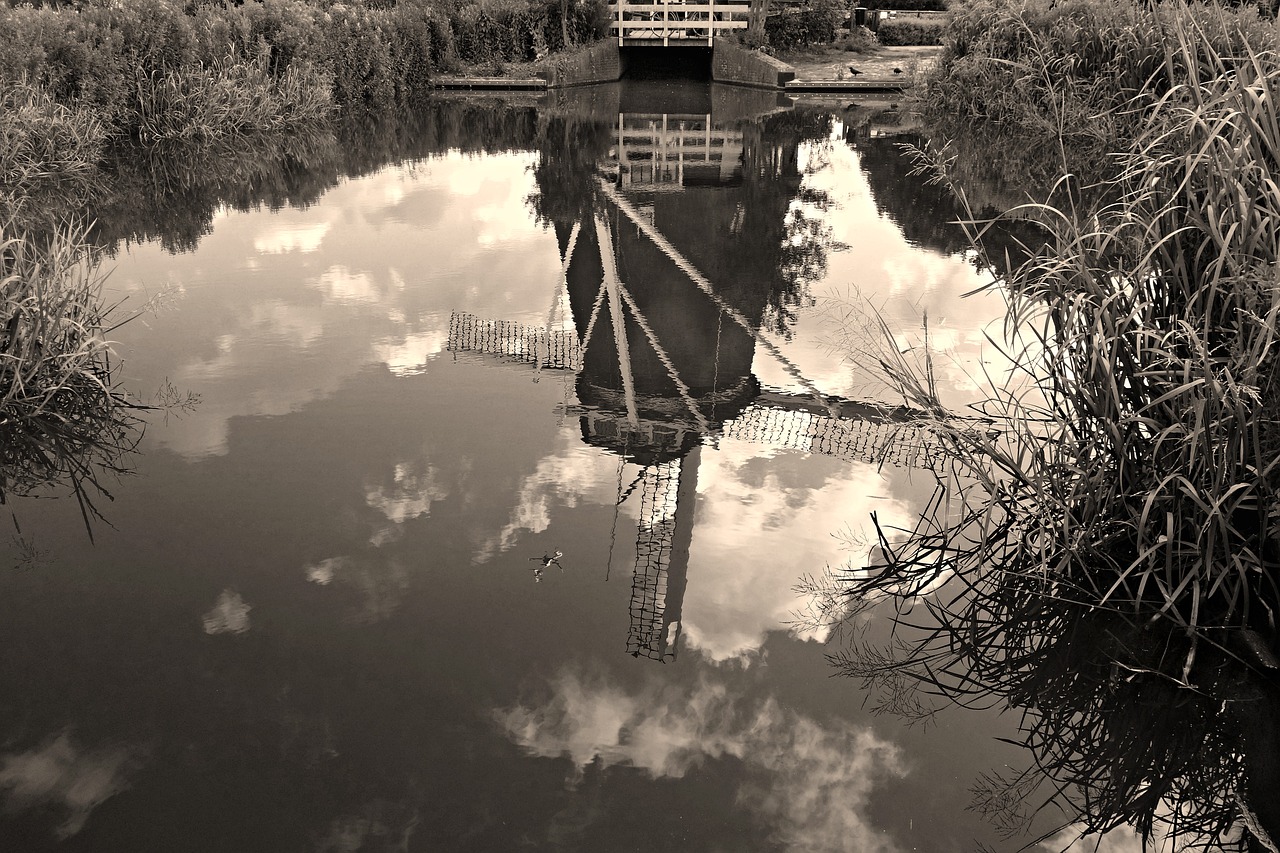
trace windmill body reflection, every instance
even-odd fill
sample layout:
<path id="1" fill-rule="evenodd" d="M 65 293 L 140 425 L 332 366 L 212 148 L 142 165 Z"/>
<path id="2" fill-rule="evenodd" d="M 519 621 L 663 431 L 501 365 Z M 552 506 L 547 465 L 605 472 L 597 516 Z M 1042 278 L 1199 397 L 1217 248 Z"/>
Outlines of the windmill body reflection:
<path id="1" fill-rule="evenodd" d="M 619 456 L 618 506 L 638 490 L 640 504 L 630 605 L 629 655 L 667 662 L 677 654 L 693 530 L 698 472 L 704 444 L 726 437 L 803 450 L 866 463 L 920 464 L 928 450 L 920 435 L 904 424 L 901 411 L 826 397 L 803 378 L 761 331 L 773 294 L 770 279 L 749 267 L 763 260 L 777 268 L 782 240 L 760 231 L 783 222 L 800 183 L 795 147 L 776 147 L 735 128 L 715 127 L 710 115 L 620 115 L 609 180 L 598 180 L 590 197 L 573 206 L 589 213 L 574 221 L 554 220 L 563 265 L 545 327 L 462 314 L 451 317 L 448 349 L 489 353 L 536 368 L 575 372 L 576 404 L 566 402 L 565 413 L 578 416 L 583 441 Z M 758 349 L 779 360 L 808 395 L 763 390 L 751 369 Z M 762 211 L 760 182 L 785 186 Z M 640 466 L 639 477 L 624 483 L 624 462 Z M 555 306 L 562 302 L 561 286 L 570 316 L 557 324 Z M 726 204 L 723 193 L 739 194 L 739 204 Z"/>

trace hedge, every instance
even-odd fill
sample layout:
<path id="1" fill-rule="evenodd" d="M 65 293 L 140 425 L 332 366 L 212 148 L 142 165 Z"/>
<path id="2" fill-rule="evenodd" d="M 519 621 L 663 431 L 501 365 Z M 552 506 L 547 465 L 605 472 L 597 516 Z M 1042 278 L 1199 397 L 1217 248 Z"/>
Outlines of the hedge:
<path id="1" fill-rule="evenodd" d="M 917 18 L 907 19 L 888 19 L 881 22 L 877 34 L 881 45 L 896 46 L 941 45 L 943 35 L 946 29 L 946 21 L 941 19 L 935 21 Z"/>

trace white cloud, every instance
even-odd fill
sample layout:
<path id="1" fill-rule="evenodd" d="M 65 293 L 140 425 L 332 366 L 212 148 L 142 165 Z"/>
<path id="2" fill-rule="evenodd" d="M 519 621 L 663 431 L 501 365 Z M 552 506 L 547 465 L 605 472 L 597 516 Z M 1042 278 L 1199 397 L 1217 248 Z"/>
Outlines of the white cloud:
<path id="1" fill-rule="evenodd" d="M 350 303 L 375 303 L 381 301 L 382 295 L 369 274 L 364 272 L 353 272 L 342 264 L 330 266 L 316 281 L 316 286 L 329 298 L 339 302 Z"/>
<path id="2" fill-rule="evenodd" d="M 223 633 L 241 634 L 249 630 L 249 612 L 251 608 L 238 593 L 229 588 L 222 592 L 214 606 L 201 618 L 205 633 L 211 635 Z"/>
<path id="3" fill-rule="evenodd" d="M 1070 826 L 1038 844 L 1038 848 L 1051 853 L 1144 853 L 1144 847 L 1140 836 L 1130 828 L 1117 829 L 1100 836 L 1096 835 L 1081 836 L 1081 828 L 1077 826 Z M 1150 853 L 1164 853 L 1168 848 L 1157 840 L 1153 840 L 1155 845 Z"/>
<path id="4" fill-rule="evenodd" d="M 254 249 L 261 254 L 281 254 L 289 252 L 307 253 L 316 251 L 322 243 L 331 226 L 331 222 L 325 221 L 310 223 L 290 223 L 281 221 L 276 227 L 261 234 L 254 239 Z"/>
<path id="5" fill-rule="evenodd" d="M 634 692 L 566 669 L 555 677 L 550 698 L 544 705 L 518 705 L 495 712 L 495 719 L 508 736 L 535 757 L 567 757 L 580 769 L 593 762 L 637 767 L 655 778 L 681 778 L 694 768 L 728 756 L 746 764 L 736 803 L 770 828 L 770 839 L 798 850 L 896 851 L 893 841 L 869 823 L 864 812 L 879 780 L 906 775 L 897 747 L 866 729 L 841 721 L 824 724 L 783 706 L 774 699 L 748 700 L 705 673 L 695 685 L 675 685 L 651 676 Z"/>
<path id="6" fill-rule="evenodd" d="M 390 371 L 397 376 L 410 376 L 424 373 L 428 363 L 445 350 L 448 342 L 448 330 L 441 328 L 435 328 L 410 334 L 396 341 L 387 340 L 376 345 L 376 358 L 385 363 Z"/>
<path id="7" fill-rule="evenodd" d="M 401 462 L 395 465 L 391 484 L 366 484 L 366 504 L 382 513 L 388 521 L 399 524 L 409 519 L 429 514 L 432 503 L 442 500 L 448 496 L 448 490 L 441 484 L 438 470 L 423 460 L 415 464 Z"/>
<path id="8" fill-rule="evenodd" d="M 799 614 L 815 612 L 811 594 L 795 589 L 803 578 L 849 559 L 846 542 L 834 534 L 855 529 L 855 538 L 871 539 L 870 515 L 874 509 L 884 524 L 900 524 L 915 516 L 910 504 L 893 495 L 891 481 L 873 467 L 796 451 L 775 452 L 738 440 L 722 440 L 717 453 L 704 448 L 698 478 L 698 501 L 689 563 L 697 569 L 691 573 L 683 606 L 683 638 L 714 661 L 748 660 L 762 647 L 769 632 L 794 628 Z M 818 640 L 825 639 L 825 633 L 812 627 L 798 636 Z M 785 531 L 787 547 L 778 546 L 780 532 Z"/>
<path id="9" fill-rule="evenodd" d="M 347 618 L 354 623 L 373 623 L 389 617 L 397 611 L 409 586 L 409 576 L 404 564 L 394 557 L 389 558 L 376 552 L 358 558 L 346 556 L 331 557 L 303 566 L 303 573 L 308 581 L 323 586 L 339 586 L 356 595 L 357 603 L 349 612 Z M 374 532 L 371 541 L 375 548 L 387 544 L 397 538 L 398 529 L 392 525 Z M 388 530 L 392 531 L 389 536 L 379 534 Z"/>
<path id="10" fill-rule="evenodd" d="M 74 746 L 69 735 L 64 733 L 35 749 L 23 753 L 9 754 L 0 759 L 0 785 L 6 810 L 17 811 L 51 805 L 65 813 L 65 819 L 56 830 L 57 836 L 64 839 L 81 831 L 92 810 L 111 797 L 127 788 L 126 778 L 131 767 L 130 751 L 122 747 L 85 752 Z"/>
<path id="11" fill-rule="evenodd" d="M 556 431 L 556 448 L 539 461 L 534 471 L 522 480 L 516 502 L 508 522 L 499 533 L 482 543 L 473 558 L 478 563 L 485 563 L 497 553 L 505 552 L 516 545 L 522 535 L 541 533 L 551 526 L 551 507 L 556 505 L 572 508 L 586 502 L 605 506 L 615 504 L 618 486 L 618 457 L 584 445 L 579 432 L 571 426 Z M 627 473 L 625 480 L 629 481 L 635 473 Z"/>

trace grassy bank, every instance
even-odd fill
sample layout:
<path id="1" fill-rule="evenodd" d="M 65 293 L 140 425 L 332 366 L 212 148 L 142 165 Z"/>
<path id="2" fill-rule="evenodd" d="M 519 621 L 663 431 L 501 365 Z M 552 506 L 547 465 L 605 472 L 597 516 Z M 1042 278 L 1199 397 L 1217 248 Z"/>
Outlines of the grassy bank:
<path id="1" fill-rule="evenodd" d="M 1148 108 L 1187 78 L 1188 64 L 1167 61 L 1167 46 L 1177 43 L 1176 28 L 1182 23 L 1194 23 L 1200 43 L 1230 64 L 1244 60 L 1246 45 L 1259 52 L 1280 47 L 1274 22 L 1259 15 L 1257 6 L 1222 7 L 1199 3 L 1106 3 L 1095 0 L 978 0 L 953 9 L 944 40 L 944 50 L 922 93 L 922 106 L 944 137 L 963 137 L 974 151 L 1001 150 L 1003 171 L 1017 182 L 1046 186 L 1066 171 L 1093 181 L 1111 174 L 1113 158 L 1140 129 Z"/>
<path id="2" fill-rule="evenodd" d="M 0 155 L 0 182 L 8 193 L 35 193 L 50 182 L 82 175 L 101 158 L 105 145 L 123 139 L 148 144 L 178 140 L 197 143 L 286 131 L 322 122 L 339 112 L 387 111 L 424 97 L 434 73 L 473 65 L 491 70 L 502 63 L 528 61 L 543 53 L 592 40 L 603 31 L 603 0 L 569 3 L 552 0 L 483 0 L 476 2 L 329 3 L 324 0 L 267 0 L 245 3 L 162 0 L 93 0 L 87 3 L 61 7 L 1 6 L 0 14 L 0 141 L 7 143 Z"/>
<path id="3" fill-rule="evenodd" d="M 929 348 L 880 353 L 886 373 L 947 451 L 938 498 L 912 531 L 883 531 L 884 564 L 849 572 L 843 592 L 856 600 L 895 600 L 903 626 L 895 647 L 842 655 L 846 673 L 898 687 L 895 702 L 923 713 L 903 695 L 1018 709 L 1033 769 L 983 781 L 979 807 L 1009 819 L 1060 810 L 1080 832 L 1102 832 L 1129 824 L 1146 836 L 1174 834 L 1191 849 L 1251 849 L 1280 834 L 1280 811 L 1274 806 L 1278 636 L 1274 616 L 1280 605 L 1280 286 L 1274 271 L 1280 255 L 1280 74 L 1274 27 L 1250 10 L 1227 11 L 1168 3 L 1154 10 L 1075 3 L 1018 7 L 985 3 L 959 15 L 948 54 L 929 97 L 974 119 L 1005 122 L 1022 145 L 1052 145 L 1059 174 L 1101 151 L 1098 193 L 1063 192 L 1031 205 L 1045 243 L 1014 260 L 991 257 L 991 285 L 1007 299 L 1008 319 L 1001 345 L 1014 370 L 989 377 L 981 420 L 949 408 L 933 386 Z M 927 601 L 929 619 L 919 617 L 917 592 L 941 577 L 952 581 Z"/>

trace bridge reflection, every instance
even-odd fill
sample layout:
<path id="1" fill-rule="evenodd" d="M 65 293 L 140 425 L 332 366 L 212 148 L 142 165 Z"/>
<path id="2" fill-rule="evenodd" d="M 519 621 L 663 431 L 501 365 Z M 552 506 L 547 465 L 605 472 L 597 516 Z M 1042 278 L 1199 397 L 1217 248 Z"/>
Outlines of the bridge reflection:
<path id="1" fill-rule="evenodd" d="M 713 126 L 710 115 L 619 114 L 616 154 L 619 186 L 625 190 L 679 190 L 694 186 L 736 186 L 742 183 L 743 132 L 738 128 Z"/>

